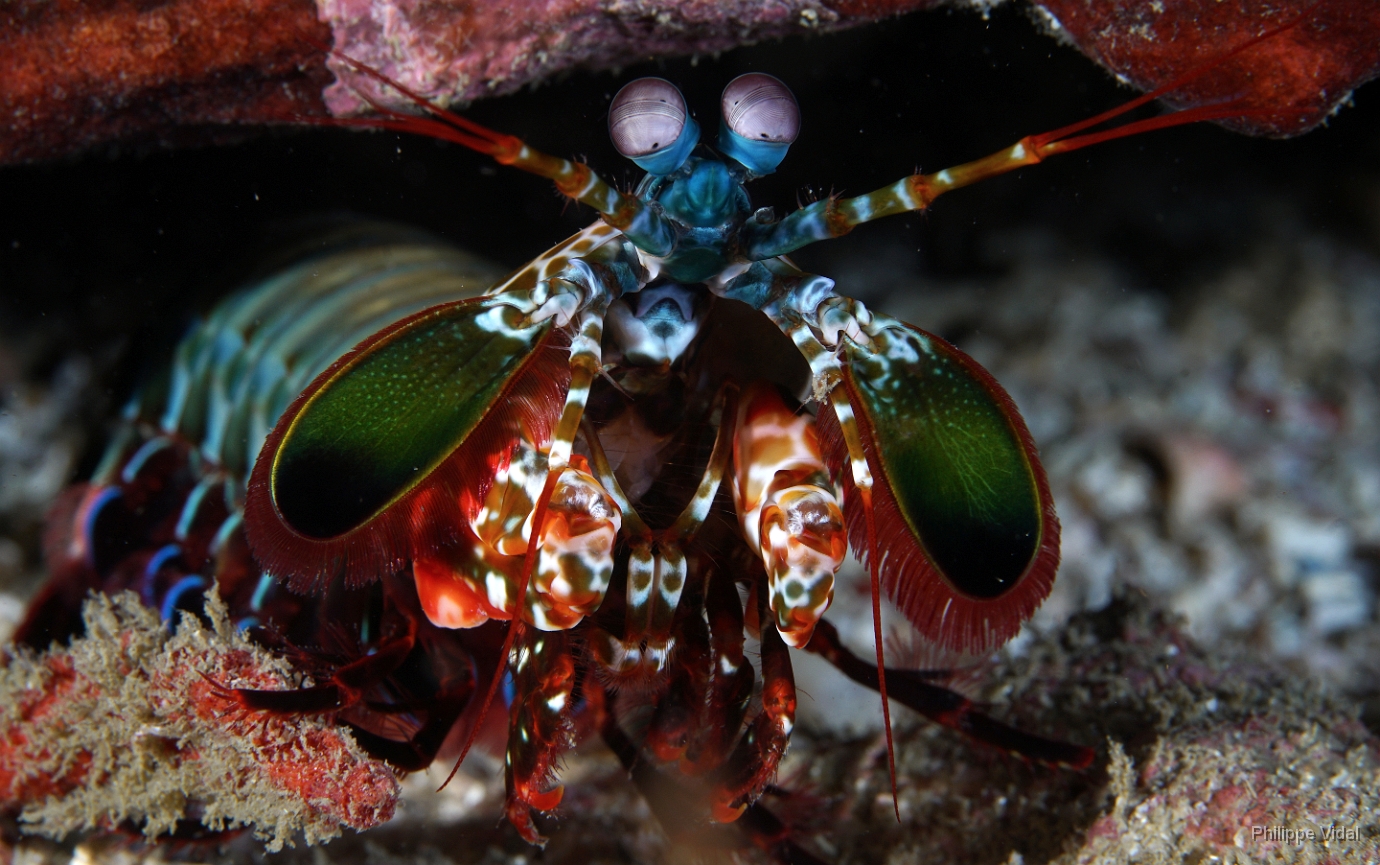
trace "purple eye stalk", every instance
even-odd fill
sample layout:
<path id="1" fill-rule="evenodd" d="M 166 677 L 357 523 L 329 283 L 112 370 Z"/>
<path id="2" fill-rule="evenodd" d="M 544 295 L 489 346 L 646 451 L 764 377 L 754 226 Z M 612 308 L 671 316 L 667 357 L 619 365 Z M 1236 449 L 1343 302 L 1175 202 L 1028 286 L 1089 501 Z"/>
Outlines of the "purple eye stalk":
<path id="1" fill-rule="evenodd" d="M 790 145 L 799 135 L 801 119 L 798 104 L 790 89 L 777 78 L 763 73 L 749 73 L 736 78 L 727 85 L 721 98 L 722 124 L 718 141 L 719 150 L 737 161 L 755 175 L 771 174 L 783 160 Z"/>
<path id="2" fill-rule="evenodd" d="M 650 174 L 662 176 L 671 174 L 682 166 L 699 140 L 699 126 L 689 115 L 685 100 L 678 88 L 665 79 L 646 77 L 630 82 L 619 91 L 611 103 L 609 115 L 609 133 L 616 150 Z"/>

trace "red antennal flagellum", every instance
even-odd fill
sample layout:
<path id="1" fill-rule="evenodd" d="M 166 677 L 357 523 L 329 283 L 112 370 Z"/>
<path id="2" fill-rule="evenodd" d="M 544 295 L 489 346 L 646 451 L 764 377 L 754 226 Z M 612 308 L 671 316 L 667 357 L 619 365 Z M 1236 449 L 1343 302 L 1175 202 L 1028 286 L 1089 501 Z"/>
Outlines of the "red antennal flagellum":
<path id="1" fill-rule="evenodd" d="M 455 143 L 492 157 L 502 164 L 512 164 L 525 144 L 520 139 L 490 129 L 437 105 L 413 90 L 373 68 L 343 54 L 332 51 L 333 55 L 356 71 L 396 91 L 432 116 L 416 116 L 392 109 L 368 94 L 356 89 L 360 97 L 383 117 L 335 118 L 324 121 L 330 125 L 381 129 L 421 135 Z"/>
<path id="2" fill-rule="evenodd" d="M 326 125 L 389 130 L 426 136 L 455 143 L 492 157 L 495 161 L 552 180 L 562 194 L 592 207 L 601 213 L 609 224 L 621 229 L 627 229 L 646 210 L 637 198 L 623 193 L 607 183 L 582 163 L 551 156 L 529 146 L 519 138 L 494 131 L 446 109 L 379 71 L 345 55 L 323 47 L 353 69 L 401 94 L 431 116 L 411 115 L 389 107 L 365 93 L 358 94 L 382 117 L 314 119 L 307 121 Z"/>

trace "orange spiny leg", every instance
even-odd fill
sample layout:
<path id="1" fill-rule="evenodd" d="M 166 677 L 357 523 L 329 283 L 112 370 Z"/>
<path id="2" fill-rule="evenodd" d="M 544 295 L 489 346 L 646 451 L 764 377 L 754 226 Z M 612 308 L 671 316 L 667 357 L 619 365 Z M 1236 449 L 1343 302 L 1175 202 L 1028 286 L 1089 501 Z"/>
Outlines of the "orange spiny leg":
<path id="1" fill-rule="evenodd" d="M 432 763 L 450 731 L 469 703 L 473 695 L 472 682 L 463 687 L 452 689 L 429 698 L 424 705 L 426 721 L 405 741 L 394 740 L 365 729 L 356 724 L 350 724 L 355 741 L 370 754 L 384 760 L 405 772 L 423 771 Z M 393 711 L 406 711 L 403 706 Z"/>
<path id="2" fill-rule="evenodd" d="M 713 817 L 721 823 L 737 820 L 746 808 L 757 800 L 773 777 L 790 741 L 796 709 L 796 694 L 788 648 L 777 629 L 765 626 L 761 630 L 761 663 L 763 679 L 762 708 L 741 739 L 727 763 L 715 772 L 718 781 L 713 797 Z M 759 603 L 759 621 L 766 621 L 766 602 L 763 598 Z"/>
<path id="3" fill-rule="evenodd" d="M 752 694 L 755 676 L 752 666 L 744 656 L 744 619 L 742 605 L 735 585 L 726 575 L 716 572 L 710 575 L 706 588 L 705 605 L 709 626 L 712 675 L 708 692 L 681 765 L 682 770 L 689 774 L 701 774 L 721 764 L 736 740 Z"/>
<path id="4" fill-rule="evenodd" d="M 415 648 L 387 679 L 365 693 L 362 702 L 340 713 L 339 718 L 351 726 L 356 741 L 372 755 L 382 758 L 404 771 L 420 771 L 431 764 L 458 718 L 470 704 L 480 684 L 479 670 L 492 668 L 493 631 L 459 638 L 426 622 L 411 585 L 399 578 L 384 582 L 381 627 L 390 628 L 400 619 L 415 636 Z"/>
<path id="5" fill-rule="evenodd" d="M 644 758 L 642 752 L 621 726 L 616 712 L 617 698 L 609 692 L 604 698 L 608 708 L 601 726 L 602 738 L 619 759 L 635 785 L 656 816 L 663 829 L 677 847 L 688 846 L 698 851 L 718 850 L 725 851 L 741 847 L 743 839 L 737 827 L 714 825 L 708 821 L 704 810 L 705 792 L 702 782 L 662 771 Z"/>
<path id="6" fill-rule="evenodd" d="M 342 712 L 339 718 L 351 726 L 355 740 L 372 755 L 382 758 L 403 771 L 420 771 L 431 764 L 457 720 L 469 705 L 479 683 L 473 671 L 477 659 L 450 639 L 435 640 L 439 632 L 422 622 L 417 640 L 417 647 L 390 677 L 368 693 L 362 702 Z"/>
<path id="7" fill-rule="evenodd" d="M 886 668 L 886 676 L 891 696 L 935 722 L 955 730 L 977 741 L 1033 761 L 1081 769 L 1090 765 L 1095 755 L 1094 749 L 1029 734 L 998 721 L 979 711 L 972 701 L 962 695 L 926 681 L 921 672 Z M 875 667 L 859 658 L 841 644 L 836 630 L 827 622 L 822 622 L 806 648 L 824 658 L 854 681 L 877 690 L 879 682 Z"/>
<path id="8" fill-rule="evenodd" d="M 835 575 L 847 552 L 847 537 L 838 496 L 825 467 L 811 416 L 792 412 L 773 386 L 759 383 L 744 394 L 740 402 L 734 448 L 734 501 L 746 539 L 762 559 L 767 572 L 770 607 L 776 627 L 789 646 L 800 648 L 809 641 L 813 628 L 832 600 Z"/>
<path id="9" fill-rule="evenodd" d="M 673 659 L 674 672 L 666 692 L 658 704 L 644 740 L 644 747 L 660 762 L 676 761 L 685 754 L 709 689 L 712 666 L 708 630 L 697 606 L 677 618 L 678 647 Z"/>
<path id="10" fill-rule="evenodd" d="M 574 701 L 575 669 L 569 633 L 564 631 L 545 633 L 528 629 L 515 646 L 511 666 L 515 695 L 510 715 L 510 730 L 506 755 L 507 817 L 529 843 L 541 844 L 545 841 L 532 822 L 531 810 L 550 811 L 560 803 L 564 788 L 554 783 L 556 761 L 573 742 L 572 710 Z"/>
<path id="11" fill-rule="evenodd" d="M 792 830 L 760 802 L 749 805 L 735 825 L 741 828 L 758 848 L 764 851 L 782 865 L 826 865 L 824 861 L 800 846 L 792 839 Z"/>

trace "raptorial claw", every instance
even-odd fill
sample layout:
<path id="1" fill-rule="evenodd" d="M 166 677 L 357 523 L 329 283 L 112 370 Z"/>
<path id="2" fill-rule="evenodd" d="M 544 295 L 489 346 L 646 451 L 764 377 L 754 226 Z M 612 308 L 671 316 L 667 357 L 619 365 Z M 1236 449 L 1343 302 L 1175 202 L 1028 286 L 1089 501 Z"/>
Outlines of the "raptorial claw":
<path id="1" fill-rule="evenodd" d="M 546 480 L 546 458 L 529 440 L 514 448 L 507 465 L 500 467 L 479 511 L 462 533 L 460 541 L 431 556 L 420 556 L 413 562 L 413 574 L 424 611 L 434 625 L 452 628 L 476 627 L 491 618 L 511 619 L 524 560 L 531 536 L 531 517 Z M 537 569 L 528 582 L 522 618 L 542 631 L 569 629 L 599 607 L 606 593 L 614 566 L 613 551 L 622 522 L 618 505 L 589 472 L 583 457 L 576 455 L 560 475 L 553 488 L 539 534 Z"/>
<path id="2" fill-rule="evenodd" d="M 776 625 L 787 644 L 798 649 L 808 643 L 815 625 L 833 600 L 834 578 L 847 552 L 846 530 L 837 494 L 827 474 L 811 417 L 792 412 L 772 386 L 758 384 L 741 397 L 735 445 L 734 500 L 747 541 L 762 558 L 768 577 L 768 601 Z"/>

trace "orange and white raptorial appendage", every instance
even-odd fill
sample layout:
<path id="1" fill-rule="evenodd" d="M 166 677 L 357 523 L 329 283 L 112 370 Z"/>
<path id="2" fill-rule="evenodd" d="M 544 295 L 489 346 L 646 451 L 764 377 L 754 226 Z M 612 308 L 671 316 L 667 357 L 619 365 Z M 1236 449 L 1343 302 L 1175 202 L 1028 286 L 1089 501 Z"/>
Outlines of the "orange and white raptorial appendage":
<path id="1" fill-rule="evenodd" d="M 815 626 L 832 601 L 835 576 L 847 551 L 846 530 L 837 494 L 825 467 L 812 417 L 792 412 L 773 386 L 761 384 L 751 388 L 740 397 L 734 447 L 733 497 L 746 540 L 761 555 L 768 576 L 769 602 L 778 629 L 787 644 L 798 649 L 808 643 Z"/>
<path id="2" fill-rule="evenodd" d="M 483 504 L 465 528 L 460 545 L 437 557 L 418 557 L 412 567 L 422 608 L 434 625 L 451 628 L 475 627 L 491 618 L 511 619 L 523 563 L 532 534 L 532 515 L 546 480 L 546 456 L 525 440 L 514 449 L 508 463 L 500 467 Z M 554 486 L 538 540 L 539 553 L 536 569 L 529 580 L 523 606 L 523 619 L 541 630 L 563 630 L 572 627 L 602 604 L 612 575 L 614 546 L 622 524 L 621 510 L 589 471 L 583 457 L 573 456 Z"/>

